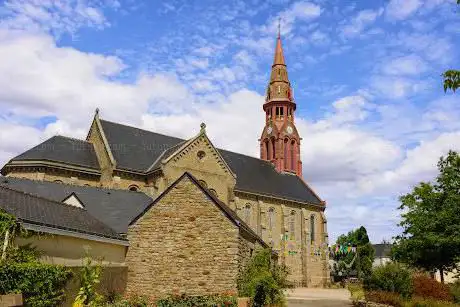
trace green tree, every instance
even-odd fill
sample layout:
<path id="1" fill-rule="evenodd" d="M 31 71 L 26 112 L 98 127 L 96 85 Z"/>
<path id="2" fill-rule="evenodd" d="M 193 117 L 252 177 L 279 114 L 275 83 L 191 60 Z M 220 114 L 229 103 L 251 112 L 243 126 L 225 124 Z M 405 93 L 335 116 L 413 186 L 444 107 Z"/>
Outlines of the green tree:
<path id="1" fill-rule="evenodd" d="M 443 73 L 442 76 L 444 79 L 444 91 L 447 92 L 447 90 L 452 90 L 454 93 L 460 86 L 460 71 L 458 70 L 451 69 Z M 457 4 L 460 5 L 460 0 L 457 0 Z"/>
<path id="2" fill-rule="evenodd" d="M 444 91 L 447 92 L 447 90 L 452 90 L 454 93 L 460 86 L 460 71 L 456 70 L 449 70 L 445 72 L 442 75 L 444 79 Z"/>
<path id="3" fill-rule="evenodd" d="M 441 157 L 438 163 L 439 174 L 433 183 L 421 183 L 414 188 L 412 192 L 400 197 L 401 204 L 399 208 L 403 211 L 402 220 L 399 225 L 403 228 L 403 233 L 397 237 L 392 253 L 394 259 L 431 272 L 440 271 L 442 283 L 444 272 L 453 270 L 460 259 L 460 158 L 458 153 L 450 151 L 446 157 Z"/>
<path id="4" fill-rule="evenodd" d="M 339 236 L 336 243 L 338 245 L 348 245 L 350 244 L 357 247 L 357 253 L 337 254 L 333 257 L 338 263 L 338 270 L 342 272 L 347 276 L 351 274 L 352 271 L 356 271 L 358 278 L 363 278 L 370 275 L 372 271 L 372 265 L 375 252 L 370 241 L 365 227 L 362 226 L 355 230 L 351 231 L 346 235 Z"/>

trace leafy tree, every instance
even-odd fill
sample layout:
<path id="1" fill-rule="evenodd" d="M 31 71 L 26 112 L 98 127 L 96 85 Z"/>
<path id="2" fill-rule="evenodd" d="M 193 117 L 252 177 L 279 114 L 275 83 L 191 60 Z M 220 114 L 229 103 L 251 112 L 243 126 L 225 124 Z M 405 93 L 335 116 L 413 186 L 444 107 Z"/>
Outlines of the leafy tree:
<path id="1" fill-rule="evenodd" d="M 398 208 L 404 211 L 400 225 L 403 229 L 403 233 L 396 237 L 396 242 L 392 252 L 392 258 L 430 272 L 440 270 L 442 283 L 444 272 L 451 271 L 456 267 L 460 257 L 460 155 L 456 152 L 450 151 L 446 157 L 441 157 L 438 163 L 439 174 L 433 183 L 421 183 L 415 187 L 411 193 L 404 195 L 400 198 L 401 206 Z"/>
<path id="2" fill-rule="evenodd" d="M 371 244 L 365 227 L 362 226 L 355 230 L 351 231 L 346 235 L 339 236 L 336 243 L 338 245 L 347 245 L 349 244 L 357 246 L 357 254 L 355 259 L 355 253 L 341 254 L 335 254 L 334 258 L 338 263 L 338 270 L 345 273 L 346 276 L 350 275 L 352 271 L 356 271 L 358 278 L 362 278 L 371 274 L 373 261 L 375 252 Z"/>
<path id="3" fill-rule="evenodd" d="M 442 75 L 444 79 L 444 90 L 446 93 L 448 89 L 453 91 L 454 93 L 460 86 L 460 71 L 458 70 L 452 70 L 445 71 Z M 460 0 L 457 0 L 457 4 L 460 5 Z"/>
<path id="4" fill-rule="evenodd" d="M 446 93 L 448 89 L 453 91 L 454 93 L 460 86 L 460 71 L 456 70 L 449 70 L 442 74 L 444 78 L 444 90 Z"/>

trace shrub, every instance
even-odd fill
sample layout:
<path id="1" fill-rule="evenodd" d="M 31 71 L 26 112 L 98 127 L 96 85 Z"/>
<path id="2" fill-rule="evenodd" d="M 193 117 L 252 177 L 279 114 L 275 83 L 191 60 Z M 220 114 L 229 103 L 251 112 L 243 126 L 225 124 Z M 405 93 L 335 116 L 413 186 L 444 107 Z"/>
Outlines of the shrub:
<path id="1" fill-rule="evenodd" d="M 157 301 L 156 305 L 159 307 L 209 307 L 213 306 L 220 307 L 228 307 L 237 306 L 237 298 L 234 296 L 222 295 L 200 296 L 189 296 L 184 295 L 180 296 L 173 296 L 163 299 Z"/>
<path id="2" fill-rule="evenodd" d="M 0 294 L 17 293 L 22 293 L 26 306 L 35 306 L 40 307 L 57 306 L 64 297 L 64 288 L 66 283 L 71 276 L 71 272 L 63 267 L 36 262 L 22 263 L 7 262 L 0 265 Z"/>
<path id="3" fill-rule="evenodd" d="M 454 283 L 450 285 L 450 292 L 452 296 L 455 303 L 460 303 L 460 280 L 457 279 Z"/>
<path id="4" fill-rule="evenodd" d="M 102 296 L 96 292 L 96 285 L 100 283 L 100 277 L 102 270 L 101 265 L 92 265 L 91 259 L 87 256 L 84 261 L 84 265 L 81 270 L 80 279 L 80 288 L 76 298 L 75 297 L 74 306 L 95 306 L 99 304 L 102 300 Z"/>
<path id="5" fill-rule="evenodd" d="M 283 289 L 288 287 L 287 277 L 288 272 L 285 266 L 280 266 L 277 262 L 272 259 L 272 253 L 270 249 L 258 250 L 238 278 L 238 285 L 239 295 L 245 297 L 251 297 L 254 306 L 262 306 L 272 304 L 284 305 L 285 301 Z"/>
<path id="6" fill-rule="evenodd" d="M 405 303 L 404 307 L 457 307 L 459 306 L 450 302 L 423 298 L 414 298 L 409 301 Z"/>
<path id="7" fill-rule="evenodd" d="M 411 296 L 412 292 L 412 282 L 411 275 L 410 271 L 400 265 L 396 263 L 387 263 L 386 265 L 375 268 L 370 277 L 366 278 L 364 282 L 364 288 L 367 290 L 373 290 L 397 293 L 406 298 Z"/>
<path id="8" fill-rule="evenodd" d="M 404 301 L 400 295 L 396 293 L 392 292 L 380 291 L 366 291 L 365 293 L 365 297 L 367 301 L 375 302 L 377 303 L 390 305 L 396 307 L 404 307 Z"/>
<path id="9" fill-rule="evenodd" d="M 414 274 L 412 279 L 413 281 L 413 295 L 417 297 L 426 298 L 431 298 L 443 301 L 447 301 L 449 302 L 453 301 L 452 296 L 450 292 L 449 286 L 441 283 L 432 278 L 422 274 Z"/>

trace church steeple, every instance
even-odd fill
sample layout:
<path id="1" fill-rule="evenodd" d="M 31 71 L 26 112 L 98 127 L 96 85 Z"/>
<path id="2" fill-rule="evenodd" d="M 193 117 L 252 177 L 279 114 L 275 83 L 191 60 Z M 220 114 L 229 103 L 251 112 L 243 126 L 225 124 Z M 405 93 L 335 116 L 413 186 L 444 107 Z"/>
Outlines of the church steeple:
<path id="1" fill-rule="evenodd" d="M 288 75 L 287 68 L 283 52 L 281 36 L 278 31 L 273 64 L 271 70 L 270 80 L 267 89 L 265 103 L 263 106 L 265 112 L 266 122 L 260 141 L 260 150 L 261 159 L 271 161 L 279 172 L 284 171 L 294 173 L 302 177 L 302 163 L 300 157 L 300 137 L 295 126 L 294 120 L 294 116 L 296 108 Z"/>

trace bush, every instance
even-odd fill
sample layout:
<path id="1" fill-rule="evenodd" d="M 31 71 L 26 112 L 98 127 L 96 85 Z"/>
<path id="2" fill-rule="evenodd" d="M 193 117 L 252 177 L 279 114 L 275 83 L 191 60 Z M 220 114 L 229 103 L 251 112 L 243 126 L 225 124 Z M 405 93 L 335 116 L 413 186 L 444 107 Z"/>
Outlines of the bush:
<path id="1" fill-rule="evenodd" d="M 450 292 L 452 296 L 455 303 L 460 303 L 460 280 L 456 280 L 453 284 L 450 285 Z"/>
<path id="2" fill-rule="evenodd" d="M 452 302 L 453 300 L 452 296 L 450 292 L 449 286 L 441 283 L 430 277 L 422 274 L 415 274 L 412 279 L 413 281 L 413 295 L 417 297 L 426 298 L 431 298 L 443 301 Z"/>
<path id="3" fill-rule="evenodd" d="M 366 278 L 364 282 L 364 288 L 367 290 L 371 290 L 397 293 L 406 298 L 411 296 L 412 292 L 412 283 L 411 272 L 397 263 L 387 263 L 386 265 L 375 268 L 370 277 Z"/>
<path id="4" fill-rule="evenodd" d="M 380 291 L 366 291 L 365 293 L 365 297 L 367 301 L 375 302 L 377 303 L 390 305 L 396 307 L 404 307 L 404 301 L 400 295 L 396 293 L 392 292 Z"/>
<path id="5" fill-rule="evenodd" d="M 409 301 L 405 303 L 404 307 L 457 307 L 459 306 L 450 302 L 423 298 L 414 298 Z"/>
<path id="6" fill-rule="evenodd" d="M 180 296 L 173 296 L 164 299 L 158 300 L 156 306 L 159 307 L 209 307 L 213 306 L 220 307 L 226 307 L 237 306 L 237 299 L 235 296 L 223 295 L 201 296 L 189 296 L 184 295 Z M 141 305 L 138 306 L 141 307 Z"/>
<path id="7" fill-rule="evenodd" d="M 24 298 L 25 304 L 29 306 L 45 306 L 57 306 L 64 297 L 64 288 L 66 283 L 71 276 L 71 272 L 63 267 L 36 262 L 24 263 L 5 262 L 0 265 L 0 294 L 17 293 L 22 293 Z"/>
<path id="8" fill-rule="evenodd" d="M 288 272 L 285 266 L 280 266 L 277 262 L 272 259 L 272 253 L 270 249 L 258 250 L 254 256 L 253 256 L 245 269 L 240 275 L 238 279 L 238 287 L 239 295 L 243 297 L 251 297 L 254 306 L 262 306 L 272 304 L 284 305 L 285 302 L 283 289 L 288 287 L 287 277 Z"/>

